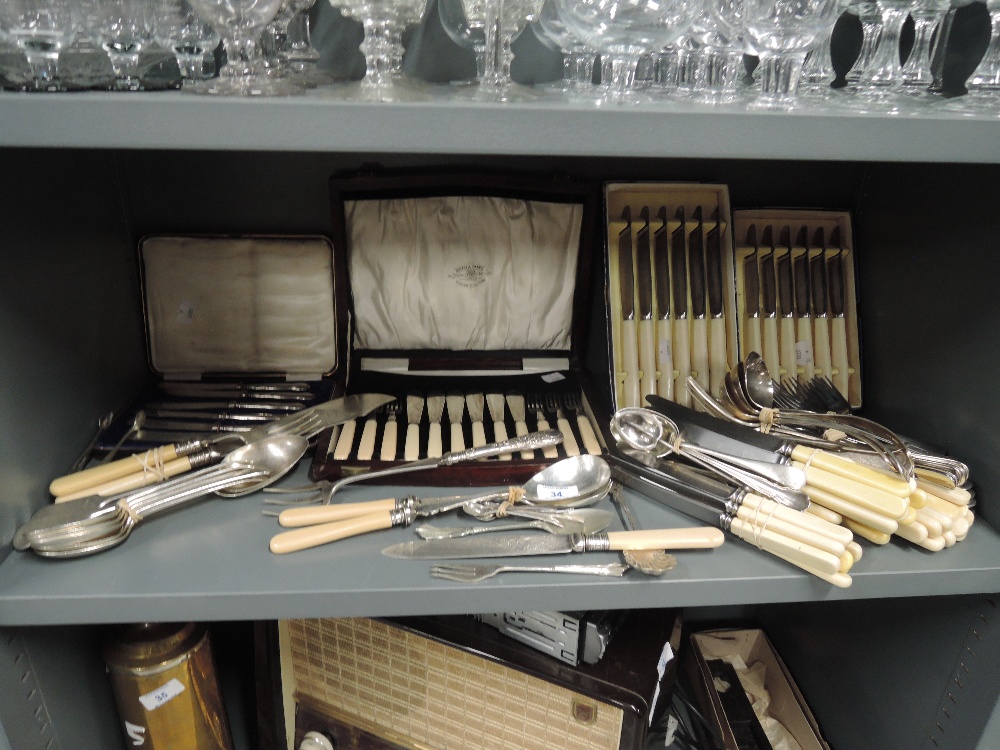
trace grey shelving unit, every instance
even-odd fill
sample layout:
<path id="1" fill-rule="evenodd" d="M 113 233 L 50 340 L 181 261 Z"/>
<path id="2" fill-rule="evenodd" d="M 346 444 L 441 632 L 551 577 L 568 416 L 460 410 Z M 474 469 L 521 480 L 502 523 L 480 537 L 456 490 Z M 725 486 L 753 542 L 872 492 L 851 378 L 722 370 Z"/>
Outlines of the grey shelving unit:
<path id="1" fill-rule="evenodd" d="M 906 118 L 823 109 L 782 114 L 668 105 L 610 109 L 546 102 L 521 105 L 478 105 L 437 94 L 429 101 L 396 105 L 331 101 L 317 95 L 283 100 L 225 100 L 174 93 L 27 95 L 0 92 L 0 589 L 0 748 L 35 750 L 124 747 L 98 648 L 104 624 L 142 620 L 196 620 L 217 623 L 237 739 L 249 750 L 253 707 L 251 682 L 239 665 L 247 622 L 289 617 L 439 614 L 505 610 L 683 607 L 689 623 L 757 622 L 765 627 L 789 664 L 829 739 L 837 750 L 986 750 L 1000 746 L 997 710 L 1000 646 L 996 608 L 1000 589 L 999 466 L 996 460 L 998 294 L 1000 211 L 1000 118 L 961 118 L 937 111 Z M 733 208 L 780 206 L 850 209 L 855 220 L 866 414 L 905 433 L 943 446 L 970 463 L 977 487 L 978 519 L 966 541 L 933 555 L 896 540 L 883 548 L 867 544 L 850 589 L 836 589 L 735 539 L 713 552 L 681 554 L 678 568 L 662 579 L 573 580 L 544 576 L 465 586 L 430 579 L 425 567 L 385 559 L 378 548 L 409 536 L 401 529 L 280 558 L 266 551 L 274 521 L 260 516 L 261 497 L 210 501 L 139 527 L 124 545 L 95 557 L 53 562 L 10 550 L 15 528 L 47 500 L 46 483 L 66 469 L 102 414 L 119 406 L 147 378 L 136 254 L 137 239 L 150 232 L 330 232 L 327 180 L 332 173 L 374 162 L 390 167 L 464 165 L 611 180 L 703 181 L 729 184 Z M 633 495 L 641 525 L 694 525 L 696 521 Z M 587 367 L 606 372 L 606 348 L 597 303 Z M 357 488 L 355 499 L 385 496 L 386 488 Z"/>

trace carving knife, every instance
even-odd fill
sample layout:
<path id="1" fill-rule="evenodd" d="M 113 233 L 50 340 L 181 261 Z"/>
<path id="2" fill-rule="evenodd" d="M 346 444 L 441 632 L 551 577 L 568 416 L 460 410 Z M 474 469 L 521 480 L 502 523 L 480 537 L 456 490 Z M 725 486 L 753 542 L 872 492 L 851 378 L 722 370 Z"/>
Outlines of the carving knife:
<path id="1" fill-rule="evenodd" d="M 269 422 L 239 431 L 206 429 L 205 423 L 184 423 L 192 426 L 152 431 L 142 429 L 136 439 L 155 441 L 172 441 L 168 444 L 145 453 L 138 459 L 134 455 L 54 479 L 49 488 L 53 496 L 64 496 L 123 477 L 138 471 L 147 471 L 157 465 L 208 447 L 222 436 L 235 435 L 252 442 L 293 426 L 306 416 L 311 415 L 315 417 L 308 430 L 296 434 L 313 435 L 324 429 L 367 414 L 383 405 L 396 400 L 391 396 L 380 394 L 355 394 L 331 400 Z M 186 436 L 197 438 L 182 444 L 173 444 L 177 439 Z M 156 473 L 149 472 L 152 478 Z"/>
<path id="2" fill-rule="evenodd" d="M 751 224 L 747 231 L 746 244 L 753 250 L 744 257 L 743 264 L 743 294 L 745 315 L 743 345 L 743 356 L 751 352 L 757 352 L 763 356 L 760 311 L 760 270 L 758 264 L 759 248 L 757 244 L 756 226 Z"/>
<path id="3" fill-rule="evenodd" d="M 840 231 L 838 226 L 830 233 L 829 244 L 837 250 L 828 261 L 829 297 L 831 316 L 830 322 L 833 377 L 834 384 L 845 398 L 849 398 L 850 369 L 848 353 L 845 308 L 846 304 L 845 263 L 844 250 L 840 245 Z"/>
<path id="4" fill-rule="evenodd" d="M 689 348 L 688 293 L 688 280 L 685 212 L 683 206 L 679 206 L 674 217 L 680 222 L 671 237 L 671 280 L 674 324 L 672 330 L 673 359 L 676 375 L 674 387 L 674 400 L 687 405 L 691 402 L 686 383 L 691 368 Z"/>
<path id="5" fill-rule="evenodd" d="M 620 294 L 621 330 L 621 369 L 624 373 L 623 391 L 619 407 L 638 406 L 642 405 L 638 372 L 639 366 L 636 322 L 635 317 L 633 257 L 632 246 L 632 227 L 630 207 L 626 206 L 621 215 L 625 225 L 619 234 L 618 277 Z"/>
<path id="6" fill-rule="evenodd" d="M 817 374 L 829 380 L 832 376 L 832 357 L 830 345 L 830 333 L 828 311 L 828 287 L 826 275 L 826 255 L 825 232 L 821 226 L 814 235 L 812 246 L 819 249 L 809 260 L 809 269 L 811 285 L 812 316 L 813 324 L 813 351 Z"/>
<path id="7" fill-rule="evenodd" d="M 792 254 L 790 248 L 778 258 L 777 272 L 778 276 L 778 296 L 781 318 L 780 327 L 780 368 L 776 371 L 782 374 L 778 378 L 785 377 L 797 378 L 796 345 L 794 290 L 792 268 Z"/>
<path id="8" fill-rule="evenodd" d="M 530 534 L 507 532 L 461 538 L 403 542 L 383 549 L 382 554 L 389 557 L 407 559 L 443 559 L 513 557 L 597 551 L 701 549 L 719 547 L 724 541 L 723 531 L 713 527 L 689 527 L 683 528 L 630 531 L 601 532 L 590 534 Z"/>
<path id="9" fill-rule="evenodd" d="M 723 228 L 717 207 L 713 218 L 715 223 L 706 235 L 706 278 L 709 314 L 709 339 L 710 343 L 709 360 L 709 391 L 717 397 L 720 395 L 723 378 L 729 369 L 727 339 L 727 329 L 724 310 L 724 260 L 722 244 Z"/>
<path id="10" fill-rule="evenodd" d="M 806 228 L 802 227 L 797 239 L 799 247 L 795 249 L 793 256 L 793 273 L 795 297 L 796 327 L 796 363 L 800 369 L 799 380 L 804 383 L 809 381 L 814 375 L 814 363 L 811 318 L 811 309 L 809 275 L 809 250 L 807 245 Z"/>
<path id="11" fill-rule="evenodd" d="M 637 325 L 638 351 L 638 358 L 640 373 L 640 398 L 645 395 L 656 392 L 657 366 L 655 351 L 655 336 L 653 314 L 652 267 L 650 245 L 650 223 L 648 207 L 642 207 L 640 214 L 643 223 L 636 234 L 636 254 L 638 303 L 639 313 Z M 637 405 L 644 403 L 640 400 Z"/>
<path id="12" fill-rule="evenodd" d="M 656 350 L 658 375 L 656 393 L 664 398 L 673 399 L 674 369 L 672 348 L 671 315 L 670 298 L 671 294 L 670 275 L 669 236 L 666 206 L 661 206 L 657 214 L 657 219 L 661 222 L 654 234 L 654 252 L 656 308 L 657 313 L 656 330 Z"/>
<path id="13" fill-rule="evenodd" d="M 780 361 L 778 305 L 782 302 L 780 282 L 780 258 L 777 276 L 775 271 L 776 255 L 773 240 L 773 229 L 769 226 L 762 232 L 762 241 L 767 251 L 761 260 L 761 280 L 764 309 L 762 355 L 770 372 L 777 372 Z M 772 365 L 777 369 L 771 370 Z"/>
<path id="14" fill-rule="evenodd" d="M 692 212 L 692 218 L 696 223 L 688 238 L 689 268 L 689 282 L 691 297 L 691 363 L 692 373 L 700 385 L 705 389 L 709 389 L 709 359 L 704 242 L 703 210 L 699 204 Z"/>

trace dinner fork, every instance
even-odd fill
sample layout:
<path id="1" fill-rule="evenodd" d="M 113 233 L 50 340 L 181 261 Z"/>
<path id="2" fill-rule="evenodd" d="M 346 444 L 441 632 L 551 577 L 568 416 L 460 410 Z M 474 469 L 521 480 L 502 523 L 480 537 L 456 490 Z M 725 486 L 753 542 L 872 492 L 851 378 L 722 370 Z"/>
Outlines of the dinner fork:
<path id="1" fill-rule="evenodd" d="M 571 426 L 562 409 L 562 403 L 557 395 L 550 395 L 546 397 L 546 404 L 548 411 L 555 414 L 557 421 L 557 427 L 563 434 L 563 445 L 568 457 L 580 456 L 580 450 Z"/>
<path id="2" fill-rule="evenodd" d="M 600 455 L 602 451 L 600 443 L 588 416 L 582 406 L 580 394 L 576 393 L 569 393 L 564 396 L 564 403 L 567 409 L 575 415 L 579 431 L 587 453 L 593 455 Z"/>
<path id="3" fill-rule="evenodd" d="M 442 579 L 470 583 L 480 582 L 505 572 L 542 572 L 584 574 L 603 576 L 622 577 L 631 567 L 622 563 L 610 563 L 606 564 L 576 564 L 541 566 L 517 565 L 440 564 L 431 566 L 431 576 Z"/>
<path id="4" fill-rule="evenodd" d="M 551 429 L 544 412 L 544 407 L 540 396 L 532 394 L 527 397 L 527 410 L 535 413 L 536 417 L 536 429 L 540 431 Z M 556 446 L 548 446 L 542 449 L 543 457 L 551 459 L 558 458 L 558 450 Z"/>

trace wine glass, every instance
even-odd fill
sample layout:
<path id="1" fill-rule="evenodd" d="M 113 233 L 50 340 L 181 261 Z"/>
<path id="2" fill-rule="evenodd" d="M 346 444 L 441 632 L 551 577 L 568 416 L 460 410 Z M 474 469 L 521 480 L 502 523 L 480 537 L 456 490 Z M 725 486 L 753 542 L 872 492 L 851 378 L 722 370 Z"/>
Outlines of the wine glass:
<path id="1" fill-rule="evenodd" d="M 559 14 L 566 26 L 580 41 L 597 49 L 610 61 L 607 70 L 611 79 L 607 82 L 608 100 L 620 104 L 648 101 L 652 98 L 634 90 L 632 86 L 638 62 L 641 56 L 658 52 L 682 36 L 701 9 L 703 0 L 559 0 Z"/>
<path id="2" fill-rule="evenodd" d="M 695 52 L 697 60 L 693 70 L 694 76 L 691 92 L 694 98 L 702 102 L 711 104 L 733 102 L 741 96 L 740 87 L 745 69 L 743 59 L 745 44 L 743 38 L 743 29 L 746 7 L 744 0 L 706 0 L 705 6 L 688 31 L 688 35 L 699 44 Z"/>
<path id="3" fill-rule="evenodd" d="M 140 78 L 139 57 L 153 39 L 154 6 L 151 0 L 93 0 L 91 7 L 91 30 L 110 58 L 115 75 L 113 89 L 120 91 L 137 91 L 143 87 Z"/>
<path id="4" fill-rule="evenodd" d="M 475 57 L 477 70 L 475 79 L 467 81 L 453 81 L 453 85 L 476 84 L 483 78 L 486 68 L 486 31 L 488 11 L 488 0 L 437 0 L 438 15 L 441 26 L 452 40 L 463 49 L 472 50 Z"/>
<path id="5" fill-rule="evenodd" d="M 219 78 L 192 83 L 183 90 L 199 93 L 218 95 L 263 96 L 289 95 L 302 92 L 302 88 L 284 79 L 272 79 L 266 74 L 258 42 L 259 33 L 276 17 L 283 0 L 190 0 L 192 6 L 199 15 L 213 27 L 223 40 L 227 61 L 221 68 Z"/>
<path id="6" fill-rule="evenodd" d="M 862 32 L 862 43 L 858 56 L 845 76 L 848 87 L 851 91 L 855 91 L 862 75 L 871 65 L 878 42 L 881 30 L 881 15 L 876 0 L 856 0 L 848 5 L 844 12 L 858 17 Z"/>
<path id="7" fill-rule="evenodd" d="M 594 49 L 579 41 L 566 27 L 559 16 L 557 0 L 544 0 L 536 21 L 530 26 L 542 43 L 563 54 L 563 77 L 561 81 L 545 85 L 545 90 L 560 92 L 568 95 L 588 92 L 592 89 L 594 70 L 597 53 Z"/>
<path id="8" fill-rule="evenodd" d="M 419 22 L 424 8 L 424 0 L 328 0 L 332 6 L 340 9 L 343 15 L 362 22 L 364 33 L 360 48 L 366 60 L 366 72 L 361 81 L 323 89 L 323 96 L 387 102 L 420 100 L 428 98 L 426 86 L 404 74 L 400 68 L 404 51 L 402 36 L 407 26 Z"/>
<path id="9" fill-rule="evenodd" d="M 479 100 L 497 102 L 532 100 L 538 98 L 539 93 L 530 87 L 516 84 L 509 73 L 513 55 L 511 44 L 516 35 L 539 15 L 544 0 L 463 0 L 463 2 L 440 2 L 439 7 L 439 17 L 446 32 L 458 44 L 475 48 L 480 12 L 483 20 L 483 66 L 478 76 L 478 86 L 467 90 L 471 97 Z"/>
<path id="10" fill-rule="evenodd" d="M 745 32 L 748 46 L 759 58 L 761 90 L 749 106 L 756 109 L 787 110 L 796 108 L 799 104 L 796 94 L 800 75 L 807 53 L 832 32 L 833 26 L 845 6 L 840 0 L 747 0 Z"/>
<path id="11" fill-rule="evenodd" d="M 162 47 L 173 51 L 178 63 L 183 80 L 187 85 L 191 82 L 214 77 L 217 70 L 214 53 L 221 40 L 219 33 L 197 13 L 188 0 L 157 0 L 157 19 L 154 38 Z"/>
<path id="12" fill-rule="evenodd" d="M 26 89 L 38 91 L 57 91 L 63 88 L 60 78 L 59 63 L 61 52 L 73 42 L 78 18 L 76 14 L 73 0 L 3 0 L 0 4 L 0 27 L 24 54 L 31 69 L 31 80 L 24 85 Z"/>

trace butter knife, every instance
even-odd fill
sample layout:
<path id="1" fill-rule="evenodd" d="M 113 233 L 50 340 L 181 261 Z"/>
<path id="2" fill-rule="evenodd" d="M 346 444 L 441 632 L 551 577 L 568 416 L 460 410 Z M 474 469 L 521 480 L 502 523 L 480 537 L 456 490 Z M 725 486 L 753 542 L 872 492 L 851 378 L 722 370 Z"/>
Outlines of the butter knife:
<path id="1" fill-rule="evenodd" d="M 637 334 L 635 315 L 632 240 L 633 231 L 630 208 L 626 206 L 621 215 L 625 225 L 619 234 L 618 263 L 618 276 L 620 296 L 621 328 L 621 358 L 620 367 L 624 375 L 622 397 L 618 407 L 642 406 L 638 373 L 639 368 Z"/>
<path id="2" fill-rule="evenodd" d="M 838 226 L 832 230 L 829 240 L 829 245 L 837 250 L 828 261 L 829 297 L 831 314 L 830 324 L 833 379 L 834 384 L 845 398 L 849 398 L 850 368 L 849 361 L 845 311 L 846 307 L 845 258 L 845 251 L 840 245 L 840 231 Z"/>
<path id="3" fill-rule="evenodd" d="M 700 385 L 705 389 L 709 389 L 709 359 L 704 240 L 703 208 L 699 205 L 692 211 L 692 220 L 696 223 L 688 238 L 689 270 L 689 283 L 691 298 L 691 362 L 692 374 Z"/>
<path id="4" fill-rule="evenodd" d="M 743 297 L 744 305 L 743 348 L 743 356 L 751 352 L 757 352 L 763 356 L 761 327 L 759 249 L 757 242 L 756 226 L 751 224 L 747 231 L 746 244 L 752 250 L 743 257 Z"/>
<path id="5" fill-rule="evenodd" d="M 686 382 L 691 369 L 689 346 L 688 293 L 688 280 L 685 212 L 683 206 L 679 206 L 674 217 L 680 222 L 671 237 L 671 260 L 672 310 L 674 318 L 672 332 L 673 359 L 676 376 L 674 386 L 674 400 L 685 405 L 691 404 Z"/>
<path id="6" fill-rule="evenodd" d="M 654 233 L 654 242 L 655 252 L 654 259 L 656 310 L 657 315 L 656 326 L 656 351 L 658 375 L 656 393 L 667 399 L 673 399 L 674 372 L 671 325 L 669 235 L 666 206 L 661 206 L 657 214 L 657 218 L 660 224 Z"/>
<path id="7" fill-rule="evenodd" d="M 644 206 L 639 213 L 642 223 L 636 234 L 636 253 L 638 304 L 639 312 L 637 326 L 638 350 L 638 358 L 640 374 L 640 398 L 648 394 L 656 392 L 657 368 L 655 353 L 655 336 L 653 314 L 652 268 L 651 261 L 649 208 Z"/>
<path id="8" fill-rule="evenodd" d="M 828 312 L 828 287 L 826 275 L 826 249 L 824 228 L 820 227 L 816 231 L 812 243 L 813 253 L 809 259 L 809 269 L 811 285 L 812 316 L 813 326 L 813 353 L 817 374 L 827 379 L 832 379 L 832 355 L 830 345 L 830 332 Z"/>

